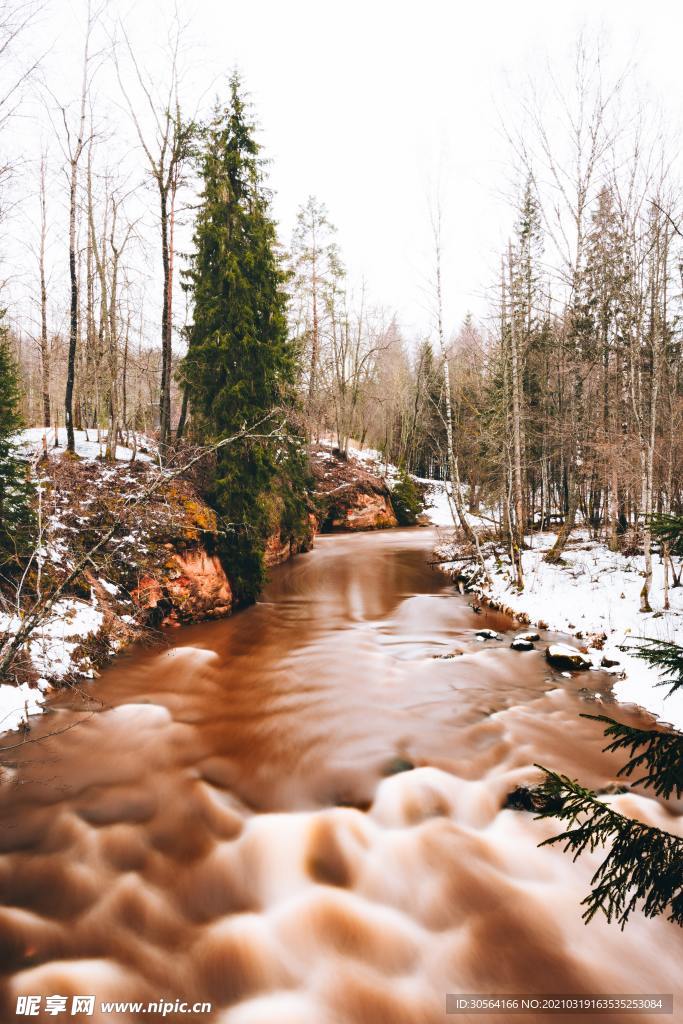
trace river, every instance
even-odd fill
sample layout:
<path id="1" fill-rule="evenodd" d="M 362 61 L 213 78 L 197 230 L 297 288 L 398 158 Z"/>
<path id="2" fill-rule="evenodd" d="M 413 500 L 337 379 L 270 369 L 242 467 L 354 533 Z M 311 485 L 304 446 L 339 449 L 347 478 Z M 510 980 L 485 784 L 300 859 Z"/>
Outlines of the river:
<path id="1" fill-rule="evenodd" d="M 613 781 L 623 758 L 601 754 L 601 729 L 579 713 L 608 713 L 630 722 L 647 721 L 640 712 L 611 703 L 609 676 L 590 672 L 567 679 L 548 668 L 541 651 L 518 653 L 508 647 L 514 624 L 499 613 L 475 611 L 427 561 L 434 541 L 430 529 L 319 537 L 315 550 L 276 570 L 261 602 L 231 619 L 169 632 L 166 644 L 122 654 L 89 689 L 61 694 L 19 751 L 1 789 L 0 923 L 1 1023 L 14 1021 L 17 995 L 97 995 L 94 1017 L 67 1018 L 122 1022 L 160 1019 L 155 1013 L 103 1012 L 98 1000 L 211 1001 L 209 1016 L 169 1014 L 165 1020 L 209 1020 L 235 1024 L 431 1024 L 461 1020 L 505 1024 L 507 1016 L 445 1016 L 445 993 L 675 993 L 683 1000 L 683 931 L 672 924 L 635 915 L 623 931 L 598 919 L 584 926 L 579 905 L 600 855 L 584 856 L 575 864 L 558 849 L 537 848 L 559 825 L 501 807 L 514 785 L 534 779 L 536 761 L 600 788 Z M 619 795 L 618 808 L 680 835 L 683 818 L 643 795 Z M 487 626 L 505 632 L 502 641 L 477 641 L 475 630 Z M 513 1017 L 522 1021 L 567 1020 L 544 1015 Z M 622 1019 L 586 1014 L 581 1021 Z M 34 1020 L 60 1020 L 42 1010 Z"/>

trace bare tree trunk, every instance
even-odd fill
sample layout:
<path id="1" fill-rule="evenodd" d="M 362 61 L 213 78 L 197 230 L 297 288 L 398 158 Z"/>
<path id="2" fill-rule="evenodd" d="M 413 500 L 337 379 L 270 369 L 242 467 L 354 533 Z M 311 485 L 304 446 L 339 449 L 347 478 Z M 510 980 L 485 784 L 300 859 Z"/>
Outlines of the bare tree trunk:
<path id="1" fill-rule="evenodd" d="M 669 577 L 670 555 L 669 546 L 667 542 L 663 542 L 662 547 L 663 577 L 663 587 L 664 597 L 663 606 L 664 610 L 670 610 L 670 584 Z"/>
<path id="2" fill-rule="evenodd" d="M 311 279 L 312 303 L 312 330 L 308 396 L 309 400 L 309 411 L 314 406 L 317 386 L 317 373 L 320 343 L 319 330 L 317 266 L 317 256 L 315 230 L 314 226 L 313 233 L 312 264 Z"/>
<path id="3" fill-rule="evenodd" d="M 123 33 L 137 81 L 156 127 L 146 138 L 136 104 L 128 93 L 126 77 L 122 72 L 116 54 L 114 60 L 118 80 L 129 110 L 152 177 L 156 184 L 159 197 L 163 285 L 161 339 L 162 359 L 159 401 L 159 451 L 163 461 L 170 441 L 171 421 L 173 232 L 176 191 L 181 183 L 183 165 L 190 155 L 191 130 L 182 120 L 178 92 L 179 81 L 178 64 L 181 29 L 176 11 L 175 32 L 170 43 L 170 61 L 167 96 L 155 97 L 153 83 L 138 62 L 124 28 Z"/>
<path id="4" fill-rule="evenodd" d="M 166 189 L 160 186 L 161 228 L 163 285 L 162 330 L 162 361 L 160 391 L 160 409 L 159 448 L 162 458 L 165 457 L 170 429 L 170 395 L 172 323 L 170 304 L 171 300 L 171 290 L 170 285 L 171 263 L 169 238 L 168 193 Z"/>
<path id="5" fill-rule="evenodd" d="M 561 562 L 563 553 L 570 535 L 574 528 L 580 500 L 580 488 L 577 476 L 572 470 L 569 488 L 569 506 L 563 523 L 557 535 L 555 543 L 545 556 L 543 560 L 554 565 Z"/>
<path id="6" fill-rule="evenodd" d="M 515 523 L 514 538 L 520 552 L 524 541 L 524 496 L 522 470 L 521 411 L 518 336 L 514 303 L 513 262 L 512 247 L 510 242 L 508 249 L 508 267 L 510 294 L 510 339 L 513 441 L 513 461 L 512 474 L 514 497 Z"/>
<path id="7" fill-rule="evenodd" d="M 448 470 L 446 484 L 446 491 L 455 526 L 459 524 L 466 538 L 476 548 L 482 569 L 484 565 L 476 535 L 468 520 L 462 497 L 457 455 L 454 440 L 452 398 L 450 372 L 443 320 L 442 263 L 442 216 L 439 201 L 432 213 L 432 226 L 434 245 L 435 269 L 435 290 L 437 333 L 443 369 L 445 394 L 447 449 L 446 458 Z"/>
<path id="8" fill-rule="evenodd" d="M 70 324 L 67 375 L 65 398 L 65 420 L 67 436 L 67 451 L 75 453 L 75 440 L 73 424 L 73 398 L 78 331 L 78 284 L 76 264 L 76 212 L 77 190 L 77 161 L 71 159 L 69 235 L 70 310 Z"/>
<path id="9" fill-rule="evenodd" d="M 87 23 L 84 48 L 80 102 L 80 114 L 75 145 L 71 146 L 71 139 L 65 111 L 63 115 L 69 149 L 69 266 L 70 288 L 70 318 L 68 359 L 65 398 L 65 421 L 67 436 L 67 451 L 75 453 L 75 441 L 73 419 L 73 398 L 75 377 L 79 319 L 79 291 L 77 265 L 77 255 L 76 222 L 78 195 L 78 165 L 84 146 L 84 135 L 86 119 L 86 104 L 88 87 L 89 49 L 92 26 L 91 1 L 88 0 L 87 15 Z"/>
<path id="10" fill-rule="evenodd" d="M 189 402 L 189 387 L 186 385 L 183 390 L 181 409 L 176 434 L 177 441 L 178 440 L 182 439 L 185 430 L 187 418 Z"/>
<path id="11" fill-rule="evenodd" d="M 47 323 L 47 290 L 45 260 L 46 238 L 47 232 L 46 199 L 46 158 L 43 153 L 40 168 L 40 201 L 41 217 L 39 263 L 40 285 L 41 334 L 40 339 L 43 421 L 44 428 L 49 429 L 51 420 L 50 411 L 50 350 Z"/>

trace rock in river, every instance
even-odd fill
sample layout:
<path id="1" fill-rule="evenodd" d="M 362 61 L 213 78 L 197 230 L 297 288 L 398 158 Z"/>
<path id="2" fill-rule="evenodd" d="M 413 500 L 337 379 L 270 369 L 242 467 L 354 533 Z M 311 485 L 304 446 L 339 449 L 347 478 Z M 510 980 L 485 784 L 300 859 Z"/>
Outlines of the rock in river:
<path id="1" fill-rule="evenodd" d="M 575 647 L 565 644 L 551 644 L 546 650 L 546 658 L 552 666 L 560 670 L 586 670 L 591 668 L 591 661 L 580 651 Z"/>
<path id="2" fill-rule="evenodd" d="M 534 649 L 534 643 L 524 637 L 515 637 L 511 643 L 511 648 L 518 651 L 528 651 Z"/>
<path id="3" fill-rule="evenodd" d="M 481 640 L 496 640 L 501 639 L 499 635 L 495 630 L 489 629 L 484 628 L 476 631 L 476 637 Z"/>

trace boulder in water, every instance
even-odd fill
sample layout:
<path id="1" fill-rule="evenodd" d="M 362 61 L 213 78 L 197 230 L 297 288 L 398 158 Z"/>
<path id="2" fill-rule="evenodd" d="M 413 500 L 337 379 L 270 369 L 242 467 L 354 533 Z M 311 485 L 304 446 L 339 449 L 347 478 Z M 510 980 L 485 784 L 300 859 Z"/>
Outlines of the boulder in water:
<path id="1" fill-rule="evenodd" d="M 518 651 L 525 651 L 534 650 L 534 646 L 533 642 L 523 637 L 516 637 L 511 643 L 511 648 Z"/>
<path id="2" fill-rule="evenodd" d="M 591 668 L 591 661 L 580 651 L 575 647 L 565 644 L 557 643 L 559 644 L 552 644 L 546 648 L 546 658 L 551 665 L 560 670 L 587 670 Z"/>
<path id="3" fill-rule="evenodd" d="M 383 775 L 387 777 L 393 775 L 408 771 L 414 770 L 415 766 L 413 762 L 401 756 L 397 756 L 387 763 L 383 769 Z"/>
<path id="4" fill-rule="evenodd" d="M 476 637 L 481 640 L 496 640 L 500 639 L 500 635 L 496 631 L 489 629 L 484 628 L 476 631 Z"/>
<path id="5" fill-rule="evenodd" d="M 512 810 L 537 812 L 559 810 L 562 802 L 560 797 L 553 797 L 548 795 L 541 786 L 531 786 L 519 785 L 507 795 L 503 804 L 503 808 Z"/>
<path id="6" fill-rule="evenodd" d="M 535 642 L 540 640 L 540 636 L 537 632 L 531 631 L 526 631 L 516 635 L 515 640 L 523 640 L 531 642 Z"/>

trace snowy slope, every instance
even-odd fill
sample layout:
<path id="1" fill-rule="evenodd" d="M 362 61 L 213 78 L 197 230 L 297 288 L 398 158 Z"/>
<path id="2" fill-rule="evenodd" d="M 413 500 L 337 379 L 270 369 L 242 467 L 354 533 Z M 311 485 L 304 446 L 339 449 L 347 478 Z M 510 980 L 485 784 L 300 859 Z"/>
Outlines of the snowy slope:
<path id="1" fill-rule="evenodd" d="M 49 453 L 53 451 L 60 453 L 66 448 L 66 428 L 53 429 L 46 430 L 41 426 L 24 430 L 13 440 L 28 454 L 39 454 L 43 448 L 43 438 L 45 437 Z M 106 432 L 100 432 L 100 442 L 97 441 L 97 432 L 93 430 L 74 430 L 76 453 L 79 457 L 90 461 L 103 457 L 106 446 Z M 138 447 L 135 458 L 140 461 L 154 461 L 155 445 L 150 439 L 139 435 L 137 439 Z M 132 447 L 125 447 L 118 445 L 116 451 L 116 461 L 130 461 L 133 454 Z M 55 439 L 59 447 L 55 448 Z"/>
<path id="2" fill-rule="evenodd" d="M 523 553 L 524 591 L 518 593 L 508 565 L 503 565 L 490 553 L 486 564 L 492 582 L 483 591 L 490 600 L 528 619 L 534 625 L 543 624 L 550 629 L 573 634 L 589 644 L 602 642 L 601 634 L 605 635 L 604 646 L 588 648 L 594 664 L 598 665 L 603 655 L 620 662 L 614 683 L 615 696 L 621 701 L 636 703 L 683 731 L 683 692 L 666 697 L 667 687 L 659 685 L 660 677 L 651 666 L 621 650 L 622 646 L 636 645 L 637 638 L 650 637 L 683 645 L 683 587 L 670 590 L 670 610 L 664 611 L 663 568 L 658 559 L 654 559 L 653 582 L 650 599 L 653 613 L 639 613 L 640 593 L 643 583 L 644 555 L 627 556 L 609 551 L 605 545 L 590 540 L 585 532 L 576 530 L 564 555 L 565 566 L 551 565 L 543 562 L 543 555 L 554 542 L 554 534 L 535 535 L 527 538 L 530 548 Z M 452 564 L 443 566 L 445 572 L 452 571 Z"/>
<path id="3" fill-rule="evenodd" d="M 97 634 L 102 626 L 104 617 L 98 605 L 95 595 L 91 594 L 90 601 L 68 598 L 56 603 L 46 621 L 42 622 L 32 635 L 28 650 L 32 664 L 39 677 L 37 687 L 30 687 L 26 682 L 20 685 L 0 684 L 0 731 L 16 729 L 26 720 L 27 716 L 38 712 L 49 687 L 49 681 L 53 682 L 75 672 L 83 678 L 96 675 L 83 658 L 77 659 L 75 655 L 82 642 Z M 66 431 L 59 429 L 59 448 L 54 449 L 55 429 L 45 432 L 44 428 L 32 428 L 23 431 L 14 439 L 17 446 L 29 458 L 42 453 L 45 434 L 49 454 L 62 455 L 66 444 Z M 75 431 L 76 454 L 86 461 L 94 461 L 102 456 L 104 442 L 98 445 L 95 431 Z M 141 462 L 154 462 L 155 452 L 154 442 L 139 436 L 136 459 Z M 63 546 L 57 540 L 38 552 L 39 557 L 60 564 L 65 556 Z M 20 618 L 9 612 L 0 613 L 0 633 L 10 633 L 18 628 Z M 130 462 L 133 453 L 131 448 L 117 446 L 116 459 L 120 462 Z M 53 523 L 52 528 L 59 527 L 60 523 Z M 107 581 L 100 581 L 104 587 Z"/>

